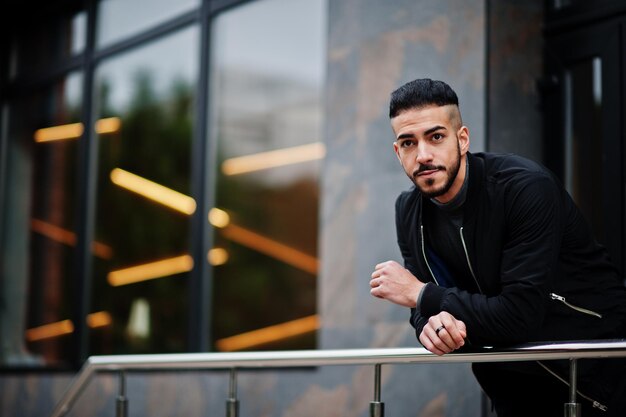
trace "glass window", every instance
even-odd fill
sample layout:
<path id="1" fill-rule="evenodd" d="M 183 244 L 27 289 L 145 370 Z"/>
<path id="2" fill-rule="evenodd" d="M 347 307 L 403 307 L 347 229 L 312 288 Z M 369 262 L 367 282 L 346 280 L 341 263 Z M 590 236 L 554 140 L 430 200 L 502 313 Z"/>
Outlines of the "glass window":
<path id="1" fill-rule="evenodd" d="M 95 239 L 110 248 L 109 257 L 94 257 L 93 306 L 96 310 L 109 312 L 112 323 L 109 334 L 95 333 L 90 344 L 93 354 L 152 352 L 177 352 L 185 350 L 187 335 L 187 299 L 188 277 L 193 265 L 189 252 L 189 218 L 195 210 L 195 202 L 190 196 L 190 157 L 197 70 L 198 32 L 195 26 L 102 63 L 96 70 L 96 98 L 99 153 L 96 197 L 97 201 Z"/>
<path id="2" fill-rule="evenodd" d="M 0 253 L 0 276 L 5 277 L 2 281 L 3 306 L 0 310 L 1 352 L 5 364 L 22 366 L 63 365 L 70 360 L 70 335 L 75 327 L 71 317 L 73 278 L 73 264 L 76 241 L 74 214 L 77 146 L 84 128 L 81 122 L 81 75 L 74 73 L 48 88 L 10 103 L 7 142 L 5 197 L 1 220 Z"/>
<path id="3" fill-rule="evenodd" d="M 14 45 L 14 52 L 15 60 L 14 67 L 10 72 L 11 77 L 36 74 L 45 72 L 55 65 L 63 60 L 79 54 L 83 52 L 86 44 L 86 14 L 83 10 L 72 14 L 48 19 L 36 25 L 28 26 L 28 29 L 17 35 Z"/>
<path id="4" fill-rule="evenodd" d="M 260 0 L 218 15 L 214 23 L 212 58 L 211 106 L 212 140 L 217 142 L 216 187 L 215 206 L 209 214 L 209 220 L 215 229 L 215 246 L 209 255 L 214 268 L 213 332 L 215 349 L 222 350 L 314 348 L 317 324 L 316 295 L 318 269 L 317 248 L 319 191 L 319 171 L 325 151 L 322 138 L 322 93 L 326 31 L 326 2 L 321 0 Z"/>
<path id="5" fill-rule="evenodd" d="M 98 7 L 97 46 L 102 47 L 136 34 L 192 9 L 200 5 L 200 0 L 101 0 Z"/>
<path id="6" fill-rule="evenodd" d="M 549 3 L 551 9 L 555 11 L 569 11 L 573 9 L 573 11 L 578 12 L 586 10 L 599 10 L 603 6 L 608 4 L 615 3 L 615 0 L 595 0 L 591 2 L 587 0 L 551 0 Z"/>
<path id="7" fill-rule="evenodd" d="M 594 233 L 598 236 L 604 236 L 604 225 L 602 189 L 599 185 L 604 183 L 603 176 L 603 142 L 600 138 L 602 130 L 602 63 L 600 58 L 593 58 L 570 67 L 566 74 L 566 102 L 565 183 L 566 187 L 585 215 L 592 223 Z"/>
<path id="8" fill-rule="evenodd" d="M 553 0 L 552 7 L 553 5 L 553 9 L 562 9 L 571 6 L 572 0 Z"/>

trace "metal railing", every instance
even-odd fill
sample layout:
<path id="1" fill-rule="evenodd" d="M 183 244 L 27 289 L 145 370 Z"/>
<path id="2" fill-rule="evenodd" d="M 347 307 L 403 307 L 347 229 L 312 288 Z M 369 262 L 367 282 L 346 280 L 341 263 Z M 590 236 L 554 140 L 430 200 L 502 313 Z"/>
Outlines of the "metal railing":
<path id="1" fill-rule="evenodd" d="M 570 361 L 569 401 L 564 404 L 564 417 L 580 417 L 580 407 L 576 400 L 577 359 L 626 357 L 626 339 L 519 345 L 508 349 L 495 349 L 487 348 L 471 353 L 456 353 L 440 356 L 435 355 L 422 348 L 349 349 L 337 350 L 308 350 L 261 352 L 210 353 L 127 355 L 92 356 L 85 363 L 68 388 L 52 413 L 52 417 L 59 417 L 66 414 L 96 372 L 117 372 L 119 376 L 119 393 L 116 400 L 116 417 L 127 417 L 128 399 L 126 395 L 126 374 L 130 371 L 152 371 L 230 369 L 229 396 L 226 402 L 226 417 L 237 417 L 239 405 L 237 397 L 237 371 L 243 369 L 276 368 L 290 368 L 314 366 L 353 365 L 375 365 L 374 388 L 374 399 L 370 403 L 370 417 L 384 417 L 384 404 L 381 400 L 381 366 L 387 364 L 505 362 L 517 361 L 566 359 Z"/>

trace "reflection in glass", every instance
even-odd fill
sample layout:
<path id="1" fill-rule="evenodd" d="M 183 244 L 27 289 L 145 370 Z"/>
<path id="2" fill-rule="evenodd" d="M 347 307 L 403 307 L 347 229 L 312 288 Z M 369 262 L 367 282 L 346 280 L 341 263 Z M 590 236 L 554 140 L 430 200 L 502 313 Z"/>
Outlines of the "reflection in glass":
<path id="1" fill-rule="evenodd" d="M 216 208 L 209 213 L 209 221 L 215 229 L 215 247 L 228 256 L 214 269 L 213 344 L 219 350 L 315 348 L 316 313 L 317 243 L 319 189 L 318 185 L 320 165 L 325 152 L 321 129 L 323 69 L 325 45 L 325 0 L 260 0 L 224 13 L 215 20 L 213 39 L 211 98 L 212 141 L 217 141 L 217 165 Z"/>
<path id="2" fill-rule="evenodd" d="M 17 40 L 14 46 L 14 61 L 13 68 L 10 72 L 11 77 L 29 75 L 37 72 L 46 70 L 65 59 L 83 53 L 86 43 L 86 13 L 80 10 L 72 15 L 41 21 L 37 26 L 29 25 L 27 30 L 17 35 Z"/>
<path id="3" fill-rule="evenodd" d="M 77 141 L 36 142 L 36 133 L 39 129 L 78 123 L 81 113 L 81 75 L 74 72 L 59 82 L 34 94 L 16 99 L 9 107 L 9 117 L 6 195 L 2 221 L 0 276 L 4 277 L 0 289 L 6 304 L 0 310 L 1 361 L 14 365 L 63 365 L 69 361 L 69 335 L 74 329 L 71 319 L 73 272 L 72 266 L 76 242 L 74 215 Z M 95 256 L 107 256 L 107 247 L 94 245 Z"/>
<path id="4" fill-rule="evenodd" d="M 584 215 L 591 221 L 594 232 L 597 236 L 604 236 L 604 222 L 602 212 L 602 189 L 600 185 L 604 183 L 602 176 L 603 168 L 602 103 L 602 67 L 600 57 L 591 60 L 582 62 L 572 66 L 566 74 L 566 100 L 565 185 L 568 190 L 581 209 Z"/>
<path id="5" fill-rule="evenodd" d="M 572 0 L 553 0 L 553 9 L 555 9 L 557 10 L 565 8 L 571 6 Z"/>
<path id="6" fill-rule="evenodd" d="M 71 45 L 70 49 L 72 55 L 76 55 L 82 53 L 86 46 L 87 13 L 82 11 L 73 16 L 72 21 L 72 28 Z"/>
<path id="7" fill-rule="evenodd" d="M 118 120 L 118 131 L 98 137 L 99 150 L 95 234 L 96 240 L 110 246 L 113 254 L 110 259 L 94 258 L 93 295 L 93 309 L 111 312 L 112 330 L 105 339 L 94 331 L 90 344 L 93 354 L 184 351 L 187 338 L 187 299 L 188 277 L 193 265 L 189 252 L 189 217 L 195 210 L 195 202 L 190 196 L 190 160 L 193 108 L 197 66 L 198 31 L 193 27 L 104 62 L 96 71 L 98 120 Z"/>
<path id="8" fill-rule="evenodd" d="M 98 7 L 98 29 L 96 41 L 98 47 L 103 47 L 148 29 L 201 5 L 199 0 L 100 0 Z"/>

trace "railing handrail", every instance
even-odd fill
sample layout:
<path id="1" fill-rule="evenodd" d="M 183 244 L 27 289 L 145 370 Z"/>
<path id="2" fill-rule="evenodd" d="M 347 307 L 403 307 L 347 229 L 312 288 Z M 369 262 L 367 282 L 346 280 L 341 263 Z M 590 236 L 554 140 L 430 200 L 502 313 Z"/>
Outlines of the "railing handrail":
<path id="1" fill-rule="evenodd" d="M 483 348 L 478 351 L 437 356 L 422 348 L 341 349 L 331 350 L 303 350 L 287 351 L 156 354 L 91 356 L 85 363 L 62 397 L 51 417 L 58 417 L 65 414 L 89 381 L 94 372 L 176 370 L 241 369 L 351 365 L 410 363 L 461 363 L 572 359 L 626 357 L 626 338 L 606 340 L 558 342 L 541 344 L 536 343 L 520 345 L 508 348 Z"/>

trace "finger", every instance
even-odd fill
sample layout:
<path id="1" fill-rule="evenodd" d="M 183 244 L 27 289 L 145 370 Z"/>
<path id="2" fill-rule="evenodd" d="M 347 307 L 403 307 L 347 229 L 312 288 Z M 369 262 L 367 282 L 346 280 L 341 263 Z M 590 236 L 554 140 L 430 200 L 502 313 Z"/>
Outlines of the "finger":
<path id="1" fill-rule="evenodd" d="M 394 261 L 389 260 L 384 262 L 383 262 L 376 265 L 375 268 L 376 270 L 385 268 L 386 267 L 392 267 L 396 265 L 397 263 Z"/>
<path id="2" fill-rule="evenodd" d="M 443 340 L 444 337 L 448 340 L 451 340 L 450 336 L 447 331 L 446 326 L 450 327 L 454 323 L 450 316 L 445 311 L 435 316 L 430 317 L 427 324 L 424 329 L 436 345 L 437 343 L 437 339 L 441 340 L 441 342 L 445 344 L 446 340 Z"/>
<path id="3" fill-rule="evenodd" d="M 455 325 L 450 325 L 447 327 L 445 327 L 441 330 L 440 330 L 438 335 L 442 342 L 452 351 L 458 349 L 463 346 L 465 342 L 464 338 L 461 333 L 456 327 Z"/>
<path id="4" fill-rule="evenodd" d="M 438 315 L 431 317 L 426 327 L 430 328 L 427 333 L 432 338 L 433 342 L 439 349 L 450 352 L 459 348 L 464 344 L 464 340 L 456 326 L 456 320 L 449 313 L 443 312 Z"/>
<path id="5" fill-rule="evenodd" d="M 467 329 L 465 323 L 459 320 L 457 320 L 457 326 L 460 332 L 464 339 L 467 337 Z"/>
<path id="6" fill-rule="evenodd" d="M 387 265 L 388 263 L 388 261 L 386 261 L 381 263 L 380 263 L 375 266 L 375 270 L 377 270 L 381 269 Z"/>
<path id="7" fill-rule="evenodd" d="M 450 348 L 457 349 L 464 345 L 465 334 L 465 330 L 462 331 L 458 323 L 464 324 L 460 321 L 456 320 L 452 317 L 447 315 L 441 317 L 442 321 L 442 325 L 445 327 L 445 331 L 440 331 L 439 335 Z"/>
<path id="8" fill-rule="evenodd" d="M 446 353 L 437 347 L 426 333 L 426 326 L 420 335 L 419 340 L 422 345 L 426 349 L 431 352 L 439 356 L 440 356 Z"/>
<path id="9" fill-rule="evenodd" d="M 447 329 L 443 326 L 438 326 L 434 331 L 434 336 L 432 339 L 434 344 L 441 350 L 446 352 L 450 352 L 457 349 L 457 345 L 451 337 Z"/>
<path id="10" fill-rule="evenodd" d="M 465 344 L 464 335 L 456 325 L 455 323 L 451 323 L 446 326 L 443 330 L 439 332 L 439 336 L 451 349 L 455 350 L 459 348 Z"/>
<path id="11" fill-rule="evenodd" d="M 370 292 L 372 296 L 376 297 L 377 298 L 383 299 L 385 298 L 381 295 L 376 293 L 375 289 L 372 289 Z"/>
<path id="12" fill-rule="evenodd" d="M 429 338 L 431 342 L 437 349 L 443 353 L 448 353 L 452 351 L 456 348 L 447 334 L 445 328 L 440 324 L 435 327 L 430 323 L 426 326 L 425 326 L 423 331 L 428 338 Z"/>
<path id="13" fill-rule="evenodd" d="M 384 283 L 380 280 L 372 280 L 370 283 L 371 288 L 370 293 L 380 298 L 385 298 L 385 295 L 386 289 L 382 284 Z"/>
<path id="14" fill-rule="evenodd" d="M 377 265 L 376 266 L 374 270 L 371 275 L 372 277 L 373 278 L 381 276 L 384 272 L 383 268 L 380 268 L 379 265 L 381 264 Z"/>
<path id="15" fill-rule="evenodd" d="M 466 326 L 464 322 L 460 320 L 456 320 L 457 326 L 461 331 L 465 332 L 467 331 Z"/>

